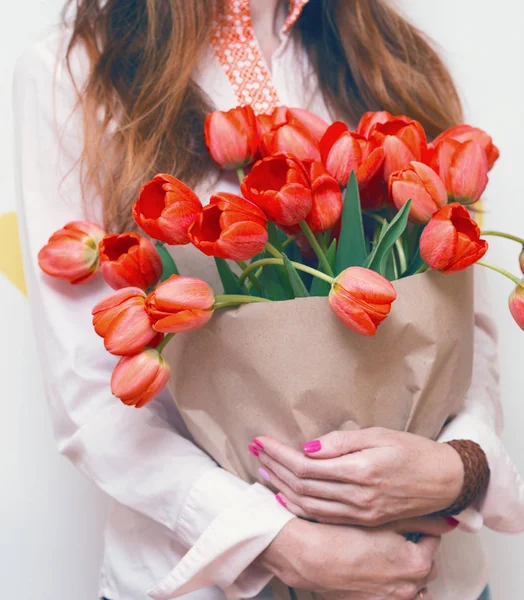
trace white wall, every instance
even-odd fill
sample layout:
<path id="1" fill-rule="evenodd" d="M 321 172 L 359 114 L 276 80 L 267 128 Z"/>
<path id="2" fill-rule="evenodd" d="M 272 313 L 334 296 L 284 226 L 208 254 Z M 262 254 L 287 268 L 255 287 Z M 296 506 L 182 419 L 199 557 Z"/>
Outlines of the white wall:
<path id="1" fill-rule="evenodd" d="M 101 532 L 106 504 L 100 494 L 55 452 L 35 360 L 26 299 L 0 275 L 1 323 L 0 365 L 3 389 L 0 425 L 0 478 L 2 489 L 0 496 L 0 576 L 2 597 L 20 600 L 94 600 L 101 549 Z M 521 142 L 524 131 L 524 40 L 524 4 L 519 0 L 399 0 L 403 9 L 440 44 L 464 94 L 470 122 L 484 128 L 493 135 L 502 152 L 502 157 L 493 173 L 489 191 L 487 226 L 524 234 L 524 147 Z M 43 28 L 56 20 L 62 0 L 27 0 L 16 2 L 4 0 L 0 9 L 0 37 L 4 51 L 0 55 L 0 73 L 4 84 L 0 93 L 0 164 L 2 187 L 0 214 L 13 209 L 11 128 L 9 83 L 15 58 Z M 500 330 L 503 396 L 506 415 L 505 443 L 524 474 L 524 437 L 521 432 L 524 419 L 522 358 L 524 354 L 524 335 L 513 323 L 505 307 L 511 285 L 494 275 L 491 288 Z M 524 572 L 521 565 L 524 548 L 524 536 L 511 538 L 488 533 L 487 538 L 493 567 L 492 579 L 496 600 L 516 600 L 523 596 Z M 517 249 L 508 242 L 492 242 L 491 259 L 516 271 Z"/>

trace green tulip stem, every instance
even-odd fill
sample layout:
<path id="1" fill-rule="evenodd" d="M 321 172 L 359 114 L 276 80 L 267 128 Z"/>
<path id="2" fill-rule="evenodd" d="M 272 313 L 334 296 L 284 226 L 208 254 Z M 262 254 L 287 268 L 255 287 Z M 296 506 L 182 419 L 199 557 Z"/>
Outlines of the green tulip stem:
<path id="1" fill-rule="evenodd" d="M 170 333 L 168 334 L 167 334 L 156 348 L 157 351 L 161 354 L 169 342 L 174 338 L 175 334 L 176 333 Z"/>
<path id="2" fill-rule="evenodd" d="M 489 236 L 493 236 L 508 239 L 516 242 L 524 246 L 524 239 L 510 234 L 498 231 L 490 230 L 483 230 L 480 235 Z"/>
<path id="3" fill-rule="evenodd" d="M 269 242 L 266 242 L 265 250 L 275 258 L 278 259 L 282 259 L 282 253 L 272 244 L 268 241 Z"/>
<path id="4" fill-rule="evenodd" d="M 402 242 L 402 236 L 396 240 L 395 245 L 397 252 L 399 262 L 400 272 L 401 274 L 405 272 L 408 268 L 407 261 Z"/>
<path id="5" fill-rule="evenodd" d="M 242 274 L 239 280 L 239 284 L 242 285 L 249 273 L 255 269 L 268 265 L 276 265 L 283 266 L 284 262 L 283 259 L 273 258 L 268 258 L 264 259 L 261 259 L 250 264 L 246 270 Z M 307 273 L 325 281 L 331 285 L 334 283 L 334 278 L 314 268 L 291 261 L 291 263 L 296 269 Z"/>
<path id="6" fill-rule="evenodd" d="M 282 249 L 284 249 L 290 245 L 292 242 L 293 244 L 294 238 L 292 237 L 288 237 L 282 244 Z"/>
<path id="7" fill-rule="evenodd" d="M 240 185 L 245 177 L 244 169 L 241 167 L 237 169 L 236 170 L 237 175 Z"/>
<path id="8" fill-rule="evenodd" d="M 477 261 L 476 265 L 477 264 L 485 267 L 501 274 L 513 281 L 516 285 L 520 285 L 521 281 L 519 278 L 503 268 L 488 262 L 482 261 Z"/>
<path id="9" fill-rule="evenodd" d="M 303 232 L 310 243 L 316 255 L 326 274 L 333 277 L 334 275 L 332 268 L 316 237 L 309 226 L 305 221 L 301 221 L 300 225 Z"/>
<path id="10" fill-rule="evenodd" d="M 214 308 L 216 309 L 239 305 L 242 304 L 254 303 L 267 302 L 271 302 L 271 300 L 264 298 L 254 296 L 244 295 L 219 295 L 215 296 L 215 303 Z"/>
<path id="11" fill-rule="evenodd" d="M 248 276 L 251 283 L 254 288 L 260 293 L 262 292 L 262 287 L 260 282 L 258 279 L 257 275 L 251 272 L 250 272 Z M 235 261 L 236 263 L 242 271 L 242 272 L 246 270 L 248 267 L 247 263 L 243 261 Z"/>

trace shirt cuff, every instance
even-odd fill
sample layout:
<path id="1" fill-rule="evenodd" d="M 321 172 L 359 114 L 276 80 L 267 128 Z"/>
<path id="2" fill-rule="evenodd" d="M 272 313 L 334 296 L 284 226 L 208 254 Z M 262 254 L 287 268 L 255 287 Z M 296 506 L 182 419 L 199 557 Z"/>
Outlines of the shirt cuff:
<path id="1" fill-rule="evenodd" d="M 498 435 L 482 421 L 470 415 L 459 415 L 446 426 L 438 439 L 439 442 L 446 442 L 455 439 L 464 439 L 476 442 L 486 454 L 491 473 L 489 483 L 485 494 L 477 500 L 474 506 L 456 517 L 467 530 L 479 530 L 482 524 L 496 531 L 507 533 L 520 533 L 524 531 L 524 483 L 514 464 L 505 449 Z M 479 514 L 483 517 L 479 521 Z"/>
<path id="2" fill-rule="evenodd" d="M 274 494 L 260 484 L 250 485 L 220 468 L 213 468 L 199 478 L 189 493 L 179 518 L 176 531 L 177 538 L 190 549 L 169 575 L 147 594 L 155 600 L 168 600 L 198 589 L 214 586 L 220 587 L 229 598 L 247 598 L 255 596 L 266 586 L 273 577 L 271 573 L 252 563 L 267 547 L 281 530 L 294 516 L 275 501 Z"/>

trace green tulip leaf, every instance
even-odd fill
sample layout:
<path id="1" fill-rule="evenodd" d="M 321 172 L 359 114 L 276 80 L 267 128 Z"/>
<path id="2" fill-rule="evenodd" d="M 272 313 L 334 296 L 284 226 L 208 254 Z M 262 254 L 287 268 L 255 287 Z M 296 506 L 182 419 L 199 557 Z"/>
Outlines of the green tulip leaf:
<path id="1" fill-rule="evenodd" d="M 292 263 L 289 259 L 286 254 L 282 254 L 285 269 L 295 297 L 310 297 L 308 291 L 296 269 Z"/>
<path id="2" fill-rule="evenodd" d="M 387 257 L 389 252 L 397 240 L 404 232 L 408 223 L 409 212 L 411 204 L 411 200 L 408 201 L 395 216 L 386 228 L 382 230 L 381 235 L 371 254 L 365 264 L 365 266 L 385 276 Z"/>
<path id="3" fill-rule="evenodd" d="M 248 294 L 245 286 L 239 284 L 239 278 L 232 270 L 228 262 L 225 259 L 214 257 L 215 262 L 225 294 Z"/>
<path id="4" fill-rule="evenodd" d="M 364 232 L 358 184 L 355 173 L 352 171 L 345 194 L 341 219 L 341 226 L 340 237 L 336 254 L 335 265 L 334 271 L 336 276 L 345 269 L 351 266 L 363 266 L 368 256 Z"/>

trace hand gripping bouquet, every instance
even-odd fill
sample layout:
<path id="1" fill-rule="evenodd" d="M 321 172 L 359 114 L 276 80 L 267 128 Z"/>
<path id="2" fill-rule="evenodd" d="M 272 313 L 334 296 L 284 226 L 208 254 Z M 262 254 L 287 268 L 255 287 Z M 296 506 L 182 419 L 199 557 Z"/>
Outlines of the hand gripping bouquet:
<path id="1" fill-rule="evenodd" d="M 330 126 L 306 110 L 278 107 L 272 114 L 255 116 L 250 107 L 239 107 L 227 112 L 215 112 L 206 117 L 205 138 L 211 157 L 222 168 L 239 172 L 240 194 L 216 192 L 205 207 L 192 189 L 169 174 L 159 174 L 144 185 L 133 208 L 134 219 L 148 238 L 133 232 L 108 235 L 98 226 L 87 222 L 70 223 L 53 235 L 38 257 L 45 273 L 80 284 L 99 272 L 115 291 L 93 309 L 93 325 L 108 351 L 120 357 L 111 380 L 112 393 L 126 404 L 141 407 L 168 385 L 193 439 L 224 468 L 250 482 L 257 480 L 257 460 L 246 450 L 253 437 L 266 433 L 295 446 L 334 430 L 382 426 L 436 438 L 445 422 L 460 410 L 471 381 L 474 297 L 471 266 L 477 263 L 496 270 L 515 282 L 508 304 L 516 323 L 524 329 L 524 282 L 507 271 L 482 260 L 489 246 L 481 234 L 508 237 L 524 247 L 524 239 L 500 232 L 481 232 L 467 207 L 479 201 L 499 153 L 488 134 L 467 124 L 450 128 L 429 144 L 421 124 L 409 118 L 382 112 L 365 114 L 354 132 L 338 121 Z M 217 277 L 210 276 L 209 262 L 216 268 Z M 277 593 L 288 598 L 284 586 Z"/>

